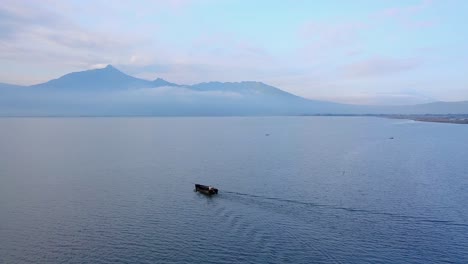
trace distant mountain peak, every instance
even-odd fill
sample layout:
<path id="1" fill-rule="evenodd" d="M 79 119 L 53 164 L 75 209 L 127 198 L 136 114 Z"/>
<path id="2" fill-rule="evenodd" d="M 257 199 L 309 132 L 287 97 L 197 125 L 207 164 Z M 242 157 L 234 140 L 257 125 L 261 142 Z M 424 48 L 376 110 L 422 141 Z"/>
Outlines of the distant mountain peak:
<path id="1" fill-rule="evenodd" d="M 118 72 L 123 74 L 125 74 L 110 64 L 109 63 L 106 67 L 98 69 L 94 69 L 98 71 L 114 72 Z"/>
<path id="2" fill-rule="evenodd" d="M 110 90 L 148 88 L 153 87 L 152 82 L 130 76 L 121 71 L 109 64 L 106 67 L 102 68 L 69 73 L 58 78 L 38 85 L 33 85 L 33 87 L 42 87 L 52 89 L 85 90 L 89 91 L 106 90 Z"/>
<path id="3" fill-rule="evenodd" d="M 102 70 L 113 71 L 115 71 L 122 72 L 113 66 L 114 65 L 108 64 L 106 67 L 101 69 Z"/>
<path id="4" fill-rule="evenodd" d="M 152 80 L 152 84 L 156 87 L 165 86 L 179 86 L 178 84 L 172 83 L 165 80 L 161 78 L 158 78 L 153 81 Z"/>
<path id="5" fill-rule="evenodd" d="M 30 86 L 35 89 L 16 89 L 21 86 L 0 83 L 0 115 L 84 115 L 199 115 L 288 115 L 341 114 L 351 115 L 360 114 L 468 114 L 468 101 L 462 102 L 436 102 L 418 105 L 396 106 L 363 106 L 340 104 L 306 99 L 284 91 L 262 82 L 254 81 L 224 82 L 208 82 L 191 85 L 180 85 L 158 78 L 151 80 L 146 80 L 130 76 L 109 64 L 102 68 L 69 73 L 48 82 Z M 183 89 L 163 89 L 161 93 L 147 93 L 149 89 L 168 86 L 179 87 Z"/>
<path id="6" fill-rule="evenodd" d="M 81 71 L 73 72 L 60 77 L 58 79 L 74 77 L 76 76 L 80 78 L 88 78 L 92 79 L 120 77 L 121 79 L 122 77 L 135 78 L 133 77 L 128 75 L 114 67 L 110 64 L 103 68 L 98 68 Z"/>

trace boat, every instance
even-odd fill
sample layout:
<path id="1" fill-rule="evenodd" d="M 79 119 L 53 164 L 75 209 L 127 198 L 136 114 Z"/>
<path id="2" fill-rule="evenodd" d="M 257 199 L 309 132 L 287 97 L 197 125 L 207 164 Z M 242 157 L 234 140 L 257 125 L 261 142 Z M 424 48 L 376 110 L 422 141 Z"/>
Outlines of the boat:
<path id="1" fill-rule="evenodd" d="M 195 191 L 207 195 L 211 195 L 218 194 L 218 189 L 211 186 L 204 185 L 200 184 L 195 184 Z"/>

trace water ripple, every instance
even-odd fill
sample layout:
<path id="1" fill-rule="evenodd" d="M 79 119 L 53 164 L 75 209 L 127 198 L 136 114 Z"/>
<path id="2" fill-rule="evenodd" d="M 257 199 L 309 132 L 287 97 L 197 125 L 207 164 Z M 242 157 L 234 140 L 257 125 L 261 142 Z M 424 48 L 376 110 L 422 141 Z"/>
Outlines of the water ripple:
<path id="1" fill-rule="evenodd" d="M 468 227 L 468 224 L 455 222 L 454 221 L 433 219 L 422 217 L 405 215 L 379 211 L 375 210 L 361 209 L 349 207 L 345 207 L 333 205 L 323 204 L 311 202 L 307 202 L 289 199 L 274 197 L 270 197 L 252 194 L 243 193 L 231 191 L 227 191 L 223 190 L 223 193 L 230 194 L 258 199 L 268 200 L 272 201 L 302 205 L 306 206 L 322 208 L 338 210 L 343 210 L 349 212 L 363 213 L 367 214 L 388 216 L 394 218 L 399 218 L 411 220 L 415 220 L 421 222 L 440 224 L 455 226 Z"/>

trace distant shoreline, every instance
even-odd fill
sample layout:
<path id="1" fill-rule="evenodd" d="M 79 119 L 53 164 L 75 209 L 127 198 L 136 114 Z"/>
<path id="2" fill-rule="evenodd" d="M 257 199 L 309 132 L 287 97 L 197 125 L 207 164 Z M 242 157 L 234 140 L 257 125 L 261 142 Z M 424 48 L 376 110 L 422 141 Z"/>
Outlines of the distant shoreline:
<path id="1" fill-rule="evenodd" d="M 468 114 L 341 114 L 317 114 L 315 115 L 305 115 L 308 116 L 337 116 L 360 117 L 358 116 L 365 117 L 376 117 L 394 119 L 401 119 L 417 121 L 424 122 L 447 123 L 454 124 L 468 124 Z"/>
<path id="2" fill-rule="evenodd" d="M 388 115 L 384 117 L 395 119 L 405 119 L 424 122 L 448 123 L 455 124 L 468 124 L 468 115 Z"/>
<path id="3" fill-rule="evenodd" d="M 304 116 L 327 117 L 375 117 L 393 119 L 401 119 L 418 121 L 423 122 L 448 123 L 451 124 L 468 124 L 468 114 L 422 114 L 420 115 L 414 114 L 346 114 L 304 114 L 300 115 L 228 115 L 224 116 L 220 115 L 148 115 L 50 115 L 36 116 L 32 115 L 16 116 L 0 116 L 0 118 L 139 118 L 158 117 L 162 118 L 181 117 L 183 118 L 188 117 L 263 117 L 286 116 Z"/>

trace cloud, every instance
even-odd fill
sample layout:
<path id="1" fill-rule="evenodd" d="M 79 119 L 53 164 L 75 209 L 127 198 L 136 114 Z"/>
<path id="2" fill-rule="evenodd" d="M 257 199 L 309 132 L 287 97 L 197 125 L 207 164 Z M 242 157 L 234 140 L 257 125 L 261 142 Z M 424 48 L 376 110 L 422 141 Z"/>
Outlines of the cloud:
<path id="1" fill-rule="evenodd" d="M 147 79 L 154 79 L 158 77 L 183 83 L 195 83 L 209 81 L 230 81 L 263 80 L 270 74 L 288 74 L 291 70 L 280 59 L 273 55 L 265 48 L 248 39 L 234 36 L 217 32 L 219 33 L 206 33 L 197 37 L 189 44 L 187 49 L 183 49 L 175 51 L 170 49 L 166 50 L 169 55 L 165 57 L 149 54 L 143 54 L 133 57 L 135 63 L 127 63 L 117 64 L 118 67 L 128 73 Z"/>
<path id="2" fill-rule="evenodd" d="M 398 7 L 394 7 L 383 9 L 372 16 L 377 20 L 382 20 L 382 19 L 394 22 L 408 29 L 417 29 L 428 28 L 432 27 L 437 23 L 433 18 L 429 19 L 421 17 L 426 13 L 426 11 L 433 7 L 433 1 L 429 0 L 423 0 L 416 4 Z"/>
<path id="3" fill-rule="evenodd" d="M 298 33 L 300 39 L 302 43 L 302 47 L 300 50 L 301 55 L 311 58 L 315 60 L 321 58 L 339 55 L 354 55 L 358 53 L 361 48 L 360 38 L 362 33 L 371 26 L 362 22 L 325 23 L 321 22 L 309 21 L 300 26 Z"/>
<path id="4" fill-rule="evenodd" d="M 327 97 L 322 99 L 343 103 L 363 105 L 409 105 L 427 103 L 437 101 L 432 98 L 419 94 L 400 92 L 381 93 L 379 92 L 357 92 L 357 93 L 345 95 L 338 95 Z"/>
<path id="5" fill-rule="evenodd" d="M 0 7 L 0 60 L 5 60 L 30 63 L 35 62 L 61 65 L 66 64 L 74 64 L 77 68 L 89 67 L 98 63 L 110 63 L 114 61 L 122 61 L 130 57 L 129 55 L 122 56 L 122 50 L 127 51 L 134 44 L 142 40 L 132 35 L 118 36 L 108 32 L 86 29 L 73 21 L 66 13 L 67 7 L 51 7 L 51 1 L 40 2 L 11 1 L 7 0 Z"/>
<path id="6" fill-rule="evenodd" d="M 381 58 L 375 57 L 377 58 L 372 58 L 362 61 L 346 65 L 343 67 L 344 75 L 350 78 L 354 78 L 373 77 L 399 73 L 415 69 L 422 64 L 420 59 L 411 58 L 405 59 Z"/>
<path id="7" fill-rule="evenodd" d="M 149 88 L 132 90 L 126 91 L 116 92 L 112 95 L 121 99 L 119 100 L 136 100 L 140 101 L 146 100 L 150 101 L 155 100 L 161 100 L 162 97 L 165 100 L 169 99 L 188 100 L 193 100 L 203 98 L 209 98 L 218 99 L 222 98 L 237 99 L 244 97 L 239 93 L 227 91 L 196 91 L 189 88 L 183 87 L 173 87 L 169 86 L 167 87 Z"/>
<path id="8" fill-rule="evenodd" d="M 284 13 L 263 13 L 251 24 L 233 19 L 232 12 L 248 11 L 252 13 L 265 11 L 249 4 L 207 0 L 161 0 L 123 1 L 101 0 L 90 1 L 32 0 L 2 0 L 0 7 L 0 81 L 13 83 L 30 84 L 46 81 L 69 72 L 102 67 L 111 64 L 129 74 L 151 80 L 160 77 L 176 83 L 187 84 L 209 81 L 235 81 L 254 80 L 272 84 L 288 91 L 311 98 L 335 94 L 358 93 L 361 89 L 384 85 L 385 77 L 425 67 L 413 75 L 402 75 L 395 79 L 399 81 L 417 82 L 434 67 L 433 56 L 446 57 L 447 51 L 460 52 L 459 41 L 451 48 L 438 44 L 445 39 L 452 37 L 457 30 L 451 29 L 442 34 L 436 30 L 424 30 L 424 37 L 406 29 L 430 28 L 440 19 L 448 14 L 434 13 L 435 5 L 429 1 L 410 1 L 417 4 L 386 2 L 389 8 L 363 13 L 375 5 L 370 5 L 356 13 L 352 10 L 343 15 L 335 13 L 318 14 L 312 11 L 291 16 Z M 418 45 L 441 45 L 438 51 L 424 54 L 418 51 Z M 283 22 L 272 21 L 276 14 L 285 16 Z M 414 58 L 398 58 L 402 54 L 413 54 Z M 457 60 L 467 56 L 462 53 Z M 209 24 L 216 18 L 216 24 Z"/>
<path id="9" fill-rule="evenodd" d="M 105 65 L 112 64 L 131 74 L 152 79 L 159 77 L 164 77 L 182 82 L 194 82 L 215 80 L 233 81 L 244 80 L 246 75 L 256 77 L 279 65 L 267 50 L 247 39 L 225 33 L 208 33 L 198 36 L 189 43 L 184 43 L 182 49 L 157 34 L 158 25 L 152 22 L 142 28 L 139 20 L 133 22 L 138 30 L 121 25 L 121 20 L 128 21 L 128 18 L 121 19 L 122 12 L 136 14 L 143 16 L 154 16 L 154 10 L 162 9 L 169 12 L 181 12 L 192 5 L 194 1 L 147 1 L 129 4 L 125 2 L 115 1 L 97 0 L 91 4 L 71 3 L 56 7 L 48 3 L 4 0 L 9 3 L 0 7 L 0 60 L 12 64 L 36 64 L 50 68 L 65 69 L 61 74 L 84 69 L 91 69 Z M 29 83 L 24 80 L 28 76 L 6 77 L 0 76 L 4 79 L 19 79 L 21 83 Z M 57 76 L 50 75 L 39 81 L 46 81 Z M 80 21 L 84 17 L 90 21 Z"/>
<path id="10" fill-rule="evenodd" d="M 308 21 L 301 26 L 299 33 L 305 40 L 314 41 L 319 41 L 322 45 L 334 44 L 332 45 L 339 44 L 343 42 L 347 42 L 352 39 L 361 31 L 369 27 L 367 24 L 360 22 L 333 23 L 327 23 L 311 21 Z"/>
<path id="11" fill-rule="evenodd" d="M 267 82 L 272 74 L 285 76 L 290 74 L 292 70 L 283 65 L 263 65 L 252 63 L 250 64 L 246 63 L 243 65 L 238 62 L 223 61 L 218 58 L 218 61 L 202 60 L 187 60 L 187 62 L 157 64 L 153 64 L 141 66 L 131 65 L 116 65 L 125 72 L 141 78 L 152 80 L 158 77 L 171 81 L 184 84 L 193 84 L 202 82 L 215 81 L 230 82 L 252 80 Z"/>
<path id="12" fill-rule="evenodd" d="M 97 63 L 99 64 L 94 64 L 90 66 L 90 69 L 102 69 L 106 67 L 107 65 L 108 67 L 108 64 L 102 63 Z"/>
<path id="13" fill-rule="evenodd" d="M 400 7 L 395 7 L 387 8 L 381 11 L 380 14 L 389 17 L 406 17 L 413 16 L 423 11 L 432 5 L 432 1 L 430 0 L 423 0 L 416 4 Z"/>

